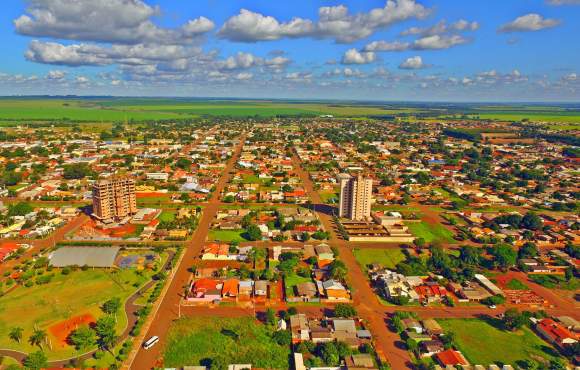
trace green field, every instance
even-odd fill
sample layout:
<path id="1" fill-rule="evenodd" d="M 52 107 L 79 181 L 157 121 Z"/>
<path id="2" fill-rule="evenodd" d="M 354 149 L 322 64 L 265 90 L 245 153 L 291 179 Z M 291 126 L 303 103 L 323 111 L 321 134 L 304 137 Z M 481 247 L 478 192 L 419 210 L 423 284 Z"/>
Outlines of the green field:
<path id="1" fill-rule="evenodd" d="M 161 222 L 171 222 L 175 220 L 176 215 L 176 211 L 173 211 L 165 210 L 159 215 L 158 220 Z"/>
<path id="2" fill-rule="evenodd" d="M 353 253 L 357 261 L 366 272 L 367 266 L 371 264 L 379 264 L 388 269 L 394 269 L 397 264 L 405 260 L 405 256 L 400 248 L 370 249 L 371 248 L 360 249 L 354 248 Z"/>
<path id="3" fill-rule="evenodd" d="M 101 304 L 113 297 L 119 297 L 123 302 L 149 279 L 149 272 L 138 276 L 133 269 L 124 269 L 114 273 L 103 270 L 74 271 L 67 275 L 62 275 L 58 270 L 53 270 L 55 276 L 50 283 L 43 285 L 35 285 L 29 288 L 20 287 L 0 298 L 0 347 L 28 352 L 39 349 L 28 344 L 27 340 L 35 326 L 48 331 L 49 327 L 70 317 L 88 313 L 97 318 L 103 315 L 100 308 Z M 53 350 L 46 348 L 46 352 L 50 359 L 66 358 L 75 354 L 75 349 L 69 346 L 62 347 L 56 345 L 56 339 L 52 339 L 53 345 Z M 24 328 L 23 341 L 19 344 L 10 340 L 6 334 L 14 325 Z M 127 318 L 124 312 L 118 315 L 117 332 L 123 330 L 127 324 Z"/>
<path id="4" fill-rule="evenodd" d="M 0 99 L 0 120 L 26 120 L 39 121 L 62 120 L 66 119 L 76 121 L 99 122 L 106 121 L 142 120 L 159 119 L 186 118 L 192 114 L 182 114 L 171 112 L 146 111 L 123 109 L 125 108 L 109 109 L 90 103 L 90 101 L 75 100 L 53 99 L 36 100 L 34 99 Z"/>
<path id="5" fill-rule="evenodd" d="M 526 327 L 516 332 L 510 332 L 499 329 L 484 320 L 476 319 L 440 319 L 438 321 L 445 331 L 455 332 L 458 348 L 466 357 L 471 364 L 487 365 L 498 362 L 507 364 L 516 365 L 518 361 L 531 358 L 537 360 L 544 359 L 548 360 L 554 358 L 555 350 Z"/>
<path id="6" fill-rule="evenodd" d="M 439 224 L 432 224 L 425 222 L 409 222 L 405 224 L 409 227 L 409 231 L 417 238 L 422 238 L 428 243 L 451 243 L 454 241 L 452 232 L 443 226 Z"/>
<path id="7" fill-rule="evenodd" d="M 217 240 L 224 242 L 232 242 L 236 241 L 239 242 L 243 242 L 248 241 L 242 236 L 245 232 L 245 230 L 210 230 L 208 236 L 208 240 L 212 241 Z"/>
<path id="8" fill-rule="evenodd" d="M 2 98 L 0 102 L 0 122 L 8 123 L 22 121 L 50 121 L 67 120 L 79 122 L 87 122 L 109 123 L 113 121 L 124 121 L 165 120 L 211 116 L 251 117 L 251 116 L 270 117 L 281 115 L 291 116 L 302 115 L 317 116 L 323 114 L 330 114 L 338 116 L 361 117 L 372 115 L 384 115 L 417 111 L 413 108 L 349 104 L 336 104 L 301 102 L 249 101 L 208 101 L 179 99 L 66 99 L 62 98 L 52 99 L 28 98 L 30 99 Z"/>
<path id="9" fill-rule="evenodd" d="M 225 369 L 230 364 L 252 364 L 252 368 L 277 369 L 289 369 L 290 347 L 277 345 L 270 337 L 271 333 L 269 328 L 257 322 L 252 317 L 208 319 L 203 317 L 192 317 L 178 320 L 173 323 L 169 330 L 167 345 L 163 351 L 164 366 L 179 368 L 188 365 L 203 365 L 217 369 Z"/>

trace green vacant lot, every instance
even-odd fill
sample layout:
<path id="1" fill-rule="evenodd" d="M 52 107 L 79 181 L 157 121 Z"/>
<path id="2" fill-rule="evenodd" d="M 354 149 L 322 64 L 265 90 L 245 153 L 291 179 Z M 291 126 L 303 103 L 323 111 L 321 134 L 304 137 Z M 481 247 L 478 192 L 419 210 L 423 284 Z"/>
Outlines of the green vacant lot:
<path id="1" fill-rule="evenodd" d="M 63 275 L 56 269 L 52 272 L 56 275 L 47 285 L 35 285 L 29 288 L 20 287 L 0 298 L 0 348 L 5 348 L 28 352 L 39 349 L 28 344 L 27 340 L 35 326 L 48 332 L 48 328 L 55 324 L 74 316 L 85 314 L 92 314 L 96 319 L 102 315 L 100 307 L 104 302 L 113 297 L 119 297 L 123 302 L 150 278 L 150 273 L 138 274 L 132 269 L 120 270 L 114 273 L 99 269 L 83 271 L 79 270 L 72 272 L 68 275 Z M 63 348 L 55 343 L 56 339 L 52 338 L 53 350 L 46 348 L 45 350 L 50 359 L 60 359 L 74 355 L 74 348 L 68 346 Z M 14 325 L 23 328 L 23 339 L 20 344 L 10 340 L 7 334 Z M 118 314 L 117 333 L 127 326 L 127 317 L 123 312 Z"/>
<path id="2" fill-rule="evenodd" d="M 405 224 L 409 227 L 410 232 L 417 238 L 422 238 L 428 243 L 436 242 L 437 243 L 451 243 L 454 241 L 452 232 L 443 226 L 439 224 L 432 224 L 424 222 L 409 222 Z"/>
<path id="3" fill-rule="evenodd" d="M 499 329 L 484 320 L 476 319 L 440 319 L 439 322 L 445 331 L 453 332 L 456 336 L 456 342 L 460 350 L 466 357 L 471 364 L 480 364 L 486 366 L 493 363 L 500 363 L 516 365 L 518 361 L 531 358 L 537 360 L 554 358 L 556 351 L 526 327 L 516 332 L 510 332 Z"/>
<path id="4" fill-rule="evenodd" d="M 353 252 L 357 261 L 366 272 L 368 265 L 376 263 L 381 265 L 386 268 L 390 269 L 394 269 L 396 265 L 400 262 L 404 261 L 406 257 L 402 252 L 400 248 L 396 248 L 374 249 L 354 249 Z"/>
<path id="5" fill-rule="evenodd" d="M 280 346 L 271 339 L 271 332 L 269 328 L 258 322 L 252 317 L 232 318 L 217 318 L 210 320 L 203 317 L 191 317 L 175 321 L 170 328 L 167 344 L 163 353 L 165 367 L 173 367 L 180 368 L 187 365 L 201 365 L 208 366 L 214 369 L 225 369 L 230 364 L 251 364 L 254 368 L 277 369 L 289 369 L 289 346 Z"/>
<path id="6" fill-rule="evenodd" d="M 216 241 L 218 240 L 224 242 L 243 242 L 248 241 L 242 236 L 245 232 L 245 230 L 210 230 L 208 236 L 208 240 L 212 241 Z"/>

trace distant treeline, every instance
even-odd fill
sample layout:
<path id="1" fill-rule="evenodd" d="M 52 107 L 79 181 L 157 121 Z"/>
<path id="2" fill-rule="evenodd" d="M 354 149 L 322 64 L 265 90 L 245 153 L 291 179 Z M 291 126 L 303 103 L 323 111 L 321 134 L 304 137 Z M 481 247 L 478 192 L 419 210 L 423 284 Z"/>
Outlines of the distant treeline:
<path id="1" fill-rule="evenodd" d="M 444 129 L 442 133 L 448 136 L 460 139 L 464 139 L 472 141 L 480 141 L 481 139 L 481 132 L 471 129 Z"/>

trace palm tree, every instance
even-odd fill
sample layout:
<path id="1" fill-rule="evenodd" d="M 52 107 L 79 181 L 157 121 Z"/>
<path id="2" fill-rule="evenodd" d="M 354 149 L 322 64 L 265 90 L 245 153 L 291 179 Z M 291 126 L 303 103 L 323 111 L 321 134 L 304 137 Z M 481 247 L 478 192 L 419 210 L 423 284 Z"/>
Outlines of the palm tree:
<path id="1" fill-rule="evenodd" d="M 46 340 L 47 336 L 46 332 L 44 330 L 40 329 L 35 329 L 33 333 L 29 338 L 29 343 L 34 346 L 35 345 L 39 346 L 42 350 L 42 345 L 45 340 Z"/>
<path id="2" fill-rule="evenodd" d="M 14 327 L 10 330 L 9 334 L 9 338 L 14 341 L 18 343 L 20 343 L 22 339 L 23 329 L 24 328 L 18 327 Z"/>

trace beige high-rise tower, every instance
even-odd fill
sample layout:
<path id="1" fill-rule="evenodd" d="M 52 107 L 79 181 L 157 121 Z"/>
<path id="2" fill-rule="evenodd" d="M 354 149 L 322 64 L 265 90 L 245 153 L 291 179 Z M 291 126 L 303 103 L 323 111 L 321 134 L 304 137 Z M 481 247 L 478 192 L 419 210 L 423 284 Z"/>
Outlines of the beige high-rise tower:
<path id="1" fill-rule="evenodd" d="M 100 180 L 96 181 L 92 188 L 93 202 L 93 216 L 103 221 L 109 222 L 112 221 L 118 221 L 128 216 L 134 215 L 137 211 L 135 188 L 135 180 L 127 178 L 112 178 L 114 179 Z"/>
<path id="2" fill-rule="evenodd" d="M 366 178 L 359 174 L 357 177 L 353 177 L 348 174 L 340 174 L 338 177 L 338 181 L 340 185 L 339 212 L 339 216 L 353 220 L 366 220 L 370 218 L 372 193 L 372 179 Z"/>

